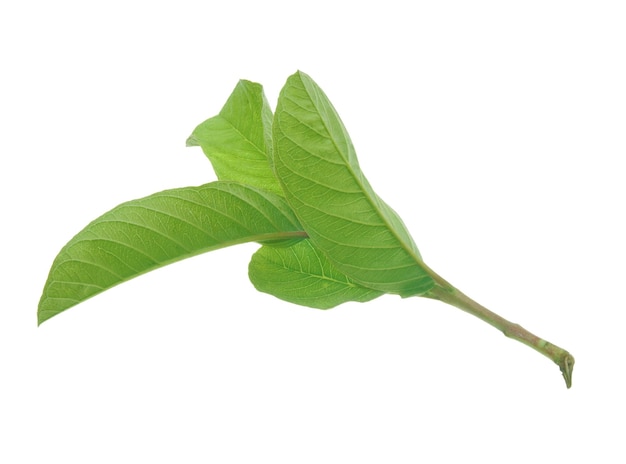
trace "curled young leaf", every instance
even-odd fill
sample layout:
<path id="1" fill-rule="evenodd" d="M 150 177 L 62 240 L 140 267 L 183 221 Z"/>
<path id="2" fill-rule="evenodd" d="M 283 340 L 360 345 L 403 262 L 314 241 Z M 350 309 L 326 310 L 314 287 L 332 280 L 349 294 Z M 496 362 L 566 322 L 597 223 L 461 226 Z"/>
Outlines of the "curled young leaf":
<path id="1" fill-rule="evenodd" d="M 219 180 L 231 180 L 282 195 L 282 190 L 270 167 L 267 154 L 272 150 L 271 128 L 272 122 L 272 113 L 260 84 L 241 79 L 237 85 L 219 114 L 198 125 L 187 140 L 187 146 L 200 146 L 211 162 Z"/>

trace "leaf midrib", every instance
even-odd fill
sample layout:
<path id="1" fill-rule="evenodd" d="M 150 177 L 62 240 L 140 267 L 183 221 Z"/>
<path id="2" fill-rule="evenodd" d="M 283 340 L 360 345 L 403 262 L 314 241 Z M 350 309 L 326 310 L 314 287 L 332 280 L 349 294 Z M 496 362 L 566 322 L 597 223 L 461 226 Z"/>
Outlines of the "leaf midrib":
<path id="1" fill-rule="evenodd" d="M 427 268 L 421 264 L 423 264 L 422 260 L 416 256 L 412 249 L 407 247 L 404 242 L 392 226 L 371 197 L 368 191 L 354 171 L 350 162 L 344 158 L 344 154 L 339 148 L 334 138 L 330 135 L 331 133 L 325 119 L 321 115 L 320 110 L 308 89 L 301 76 L 299 77 L 305 91 L 317 113 L 328 135 L 326 138 L 330 140 L 336 150 L 344 160 L 350 174 L 358 185 L 362 190 L 367 200 L 373 208 L 378 216 L 399 243 L 401 248 L 405 250 L 426 273 L 430 275 Z M 343 126 L 342 122 L 331 104 L 331 108 L 341 126 L 341 129 L 345 136 L 347 141 L 352 145 L 351 141 Z M 380 197 L 374 193 L 381 202 Z"/>
<path id="2" fill-rule="evenodd" d="M 310 277 L 335 283 L 350 287 L 359 288 L 365 288 L 369 290 L 376 291 L 370 288 L 364 287 L 358 284 L 350 279 L 346 275 L 347 280 L 340 280 L 318 273 L 314 274 L 305 272 L 301 269 L 296 269 L 288 266 L 283 263 L 281 264 L 273 263 L 278 267 L 284 270 L 308 277 Z"/>
<path id="3" fill-rule="evenodd" d="M 267 156 L 264 149 L 259 148 L 255 142 L 254 142 L 241 132 L 230 120 L 220 113 L 218 116 L 228 123 L 234 130 L 234 131 L 242 137 L 249 145 L 253 146 L 258 153 L 262 155 L 263 158 L 267 159 Z"/>
<path id="4" fill-rule="evenodd" d="M 258 242 L 274 240 L 279 240 L 295 238 L 306 238 L 308 237 L 305 231 L 290 231 L 288 232 L 275 232 L 251 235 L 240 239 L 223 242 L 216 245 L 195 250 L 168 260 L 161 261 L 150 267 L 114 283 L 113 285 L 104 287 L 101 291 L 96 292 L 88 297 L 78 300 L 81 302 L 88 300 L 104 291 L 115 287 L 123 283 L 160 268 L 207 252 L 240 244 L 252 242 Z M 60 284 L 65 283 L 71 283 L 69 281 L 53 279 L 45 283 L 45 292 L 42 296 L 39 306 L 45 301 L 49 299 L 59 299 L 59 297 L 49 296 L 51 284 L 54 283 Z M 64 311 L 70 308 L 66 308 L 60 311 L 53 309 L 41 309 L 38 311 L 39 315 L 51 313 L 54 315 Z M 70 259 L 64 260 L 61 264 L 77 260 Z M 48 319 L 39 317 L 40 323 Z M 71 298 L 64 298 L 67 299 L 75 300 Z M 100 239 L 105 241 L 108 239 Z"/>

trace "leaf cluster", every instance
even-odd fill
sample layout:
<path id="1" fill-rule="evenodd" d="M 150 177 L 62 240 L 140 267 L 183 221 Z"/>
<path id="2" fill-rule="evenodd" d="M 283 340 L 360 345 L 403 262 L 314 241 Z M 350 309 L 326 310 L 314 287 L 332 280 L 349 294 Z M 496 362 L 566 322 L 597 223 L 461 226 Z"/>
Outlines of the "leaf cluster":
<path id="1" fill-rule="evenodd" d="M 374 192 L 361 170 L 350 138 L 336 111 L 325 94 L 307 74 L 298 72 L 289 77 L 280 94 L 275 113 L 271 110 L 260 84 L 242 80 L 236 86 L 219 114 L 199 124 L 187 140 L 187 146 L 199 146 L 212 164 L 218 180 L 201 186 L 168 190 L 122 204 L 94 220 L 66 244 L 53 262 L 38 308 L 39 323 L 105 290 L 142 274 L 176 261 L 219 248 L 246 242 L 260 243 L 249 264 L 249 278 L 257 289 L 293 303 L 325 310 L 349 301 L 366 302 L 387 292 L 407 296 L 425 294 L 435 283 L 416 246 L 398 215 Z"/>

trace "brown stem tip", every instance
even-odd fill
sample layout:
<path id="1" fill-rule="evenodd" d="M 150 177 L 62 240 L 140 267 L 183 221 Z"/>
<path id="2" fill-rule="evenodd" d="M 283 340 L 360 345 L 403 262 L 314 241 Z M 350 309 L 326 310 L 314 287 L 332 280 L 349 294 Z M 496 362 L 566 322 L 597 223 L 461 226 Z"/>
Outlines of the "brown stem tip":
<path id="1" fill-rule="evenodd" d="M 559 366 L 562 374 L 565 380 L 567 388 L 571 388 L 572 384 L 572 377 L 575 360 L 573 356 L 569 353 L 565 352 L 561 360 L 557 363 Z"/>

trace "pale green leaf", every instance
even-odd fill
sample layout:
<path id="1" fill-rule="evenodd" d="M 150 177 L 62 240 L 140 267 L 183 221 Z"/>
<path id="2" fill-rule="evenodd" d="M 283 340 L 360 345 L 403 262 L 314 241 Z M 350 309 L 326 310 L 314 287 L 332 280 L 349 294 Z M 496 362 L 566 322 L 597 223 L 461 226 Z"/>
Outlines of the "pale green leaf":
<path id="1" fill-rule="evenodd" d="M 309 76 L 298 71 L 288 79 L 280 94 L 273 125 L 274 144 L 273 157 L 274 167 L 287 199 L 313 243 L 328 257 L 339 270 L 363 286 L 382 291 L 407 296 L 423 294 L 434 285 L 428 269 L 423 263 L 418 250 L 398 215 L 376 195 L 360 169 L 352 143 L 342 122 L 327 97 Z"/>
<path id="2" fill-rule="evenodd" d="M 297 220 L 282 197 L 233 182 L 218 182 L 201 186 L 168 190 L 122 204 L 94 220 L 73 238 L 60 252 L 54 261 L 39 304 L 38 315 L 39 323 L 105 290 L 139 275 L 176 261 L 215 249 L 251 241 L 279 241 L 306 237 Z"/>
<path id="3" fill-rule="evenodd" d="M 271 248 L 263 246 L 254 254 L 249 265 L 249 278 L 257 290 L 271 294 L 288 302 L 320 309 L 328 309 L 348 301 L 365 302 L 371 300 L 384 293 L 363 287 L 353 281 L 337 270 L 333 264 L 308 240 L 303 240 L 294 245 L 286 248 Z"/>
<path id="4" fill-rule="evenodd" d="M 270 167 L 268 156 L 272 148 L 271 134 L 272 114 L 260 84 L 241 79 L 218 115 L 205 121 L 197 126 L 187 141 L 187 146 L 200 146 L 212 164 L 218 179 L 235 181 L 282 195 L 282 190 Z"/>

